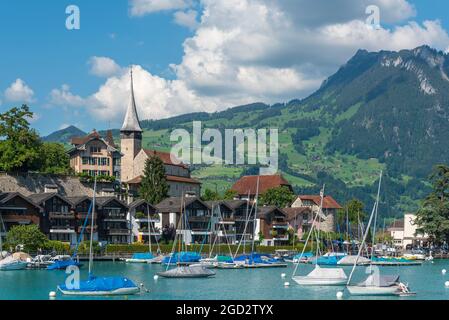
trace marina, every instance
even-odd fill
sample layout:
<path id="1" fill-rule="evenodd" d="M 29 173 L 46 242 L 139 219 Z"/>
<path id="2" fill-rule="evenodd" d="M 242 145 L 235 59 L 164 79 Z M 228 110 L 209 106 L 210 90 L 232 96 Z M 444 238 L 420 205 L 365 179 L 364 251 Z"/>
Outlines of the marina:
<path id="1" fill-rule="evenodd" d="M 449 288 L 445 288 L 445 282 L 449 280 L 449 275 L 442 275 L 442 269 L 448 269 L 449 261 L 437 259 L 432 262 L 425 261 L 421 266 L 393 267 L 380 267 L 382 273 L 388 274 L 393 273 L 399 275 L 402 282 L 409 283 L 412 290 L 417 295 L 407 296 L 352 296 L 341 286 L 300 286 L 292 283 L 285 287 L 284 282 L 289 281 L 294 268 L 294 264 L 289 263 L 287 268 L 279 269 L 215 269 L 215 276 L 201 279 L 168 279 L 160 278 L 153 280 L 156 274 L 165 270 L 165 266 L 146 264 L 127 264 L 123 262 L 96 262 L 94 270 L 97 277 L 105 276 L 118 275 L 131 279 L 138 285 L 142 284 L 150 291 L 130 296 L 98 297 L 94 296 L 86 297 L 79 296 L 75 297 L 57 294 L 55 300 L 87 299 L 170 300 L 178 299 L 186 300 L 197 300 L 201 299 L 210 300 L 228 299 L 235 300 L 260 299 L 267 300 L 335 300 L 337 292 L 344 291 L 343 300 L 376 300 L 380 299 L 397 300 L 449 300 Z M 49 271 L 42 269 L 38 270 L 7 271 L 0 272 L 0 299 L 9 300 L 49 300 L 49 292 L 56 290 L 57 285 L 64 283 L 67 276 L 63 270 Z M 360 266 L 354 274 L 354 284 L 363 281 L 366 277 L 365 268 Z M 86 279 L 88 271 L 87 267 L 81 267 L 81 279 Z M 342 266 L 347 274 L 351 271 L 351 266 Z M 314 265 L 303 265 L 308 270 L 312 272 Z M 285 280 L 281 276 L 282 272 L 286 274 Z"/>

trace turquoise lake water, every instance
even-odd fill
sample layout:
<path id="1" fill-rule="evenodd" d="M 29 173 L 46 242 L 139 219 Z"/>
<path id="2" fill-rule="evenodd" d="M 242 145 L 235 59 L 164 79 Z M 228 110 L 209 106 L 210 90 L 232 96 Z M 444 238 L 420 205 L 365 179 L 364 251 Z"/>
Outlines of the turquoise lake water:
<path id="1" fill-rule="evenodd" d="M 103 299 L 119 299 L 168 300 L 215 300 L 219 299 L 242 300 L 305 300 L 336 299 L 336 294 L 343 287 L 300 287 L 291 278 L 294 267 L 291 263 L 288 268 L 262 269 L 216 270 L 216 276 L 208 279 L 166 279 L 160 278 L 156 281 L 152 278 L 156 273 L 162 271 L 163 267 L 159 265 L 135 264 L 127 264 L 123 262 L 96 262 L 94 268 L 94 273 L 98 276 L 122 275 L 130 278 L 138 284 L 143 283 L 151 292 L 127 297 L 99 298 Z M 421 266 L 395 267 L 381 267 L 381 274 L 399 274 L 403 283 L 409 283 L 411 290 L 418 293 L 413 297 L 391 297 L 387 298 L 363 297 L 351 297 L 345 292 L 344 299 L 384 299 L 425 300 L 432 299 L 445 300 L 449 299 L 449 288 L 445 288 L 445 282 L 449 280 L 449 260 L 435 260 L 434 263 L 426 262 Z M 0 272 L 0 300 L 47 300 L 50 291 L 55 291 L 57 286 L 65 281 L 66 275 L 64 271 L 31 270 Z M 365 267 L 358 267 L 354 277 L 356 281 L 365 277 Z M 313 266 L 300 265 L 298 274 L 305 274 Z M 65 297 L 58 293 L 56 300 L 75 299 L 85 299 L 83 298 Z M 82 278 L 86 276 L 87 267 L 83 267 L 81 272 Z M 352 267 L 344 267 L 348 276 Z M 447 275 L 442 275 L 441 269 L 448 269 Z M 283 286 L 286 281 L 291 282 L 289 287 Z M 281 273 L 286 273 L 286 279 L 281 278 Z"/>

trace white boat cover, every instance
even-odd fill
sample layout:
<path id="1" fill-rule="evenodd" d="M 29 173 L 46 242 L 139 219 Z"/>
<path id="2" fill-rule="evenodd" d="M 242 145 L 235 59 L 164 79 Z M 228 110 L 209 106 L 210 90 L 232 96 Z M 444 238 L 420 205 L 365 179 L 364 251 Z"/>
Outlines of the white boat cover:
<path id="1" fill-rule="evenodd" d="M 346 279 L 347 277 L 343 269 L 341 268 L 322 268 L 316 265 L 315 269 L 306 276 L 308 278 L 312 278 L 317 279 L 315 278 L 324 279 Z"/>
<path id="2" fill-rule="evenodd" d="M 366 280 L 358 284 L 357 286 L 368 287 L 388 287 L 396 285 L 399 281 L 399 275 L 385 275 L 383 276 L 375 273 L 369 276 L 368 276 Z"/>
<path id="3" fill-rule="evenodd" d="M 349 255 L 344 257 L 336 263 L 339 265 L 354 265 L 357 259 L 357 256 L 355 255 Z M 359 257 L 357 264 L 368 264 L 372 261 L 370 259 L 363 257 Z"/>

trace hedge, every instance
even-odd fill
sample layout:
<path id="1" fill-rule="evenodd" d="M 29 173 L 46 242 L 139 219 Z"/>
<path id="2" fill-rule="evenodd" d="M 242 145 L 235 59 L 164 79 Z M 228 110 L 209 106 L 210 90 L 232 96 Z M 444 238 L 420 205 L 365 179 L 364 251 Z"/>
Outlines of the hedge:
<path id="1" fill-rule="evenodd" d="M 111 245 L 106 245 L 105 254 L 122 253 L 128 253 L 147 252 L 149 247 L 150 246 L 142 244 L 120 245 Z M 304 244 L 300 243 L 294 247 L 292 246 L 255 246 L 255 251 L 262 253 L 266 253 L 270 254 L 275 253 L 276 250 L 294 250 L 300 252 L 304 249 Z M 219 253 L 224 254 L 229 254 L 229 247 L 226 245 L 215 245 L 213 252 L 214 255 Z M 172 252 L 173 248 L 172 244 L 167 245 L 161 244 L 159 246 L 162 253 L 168 253 Z M 201 245 L 195 244 L 187 246 L 187 251 L 199 252 L 201 248 Z M 210 245 L 208 244 L 202 246 L 202 253 L 210 253 Z M 230 247 L 232 252 L 235 253 L 237 249 L 238 245 L 231 245 Z M 251 245 L 245 245 L 245 252 L 251 252 Z M 156 252 L 158 248 L 157 245 L 152 245 L 152 251 Z M 239 253 L 243 253 L 243 246 L 240 246 Z M 305 251 L 308 251 L 312 248 L 308 245 Z M 178 247 L 176 246 L 176 252 Z"/>

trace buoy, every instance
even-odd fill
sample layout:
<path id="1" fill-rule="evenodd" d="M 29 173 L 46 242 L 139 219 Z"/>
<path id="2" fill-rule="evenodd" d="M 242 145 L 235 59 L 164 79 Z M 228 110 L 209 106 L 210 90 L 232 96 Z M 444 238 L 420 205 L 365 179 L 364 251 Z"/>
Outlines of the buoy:
<path id="1" fill-rule="evenodd" d="M 153 280 L 158 280 L 159 276 L 157 275 L 156 274 L 153 278 L 155 279 Z"/>
<path id="2" fill-rule="evenodd" d="M 49 297 L 51 298 L 55 298 L 56 296 L 56 292 L 52 291 L 50 292 L 49 293 Z"/>
<path id="3" fill-rule="evenodd" d="M 343 297 L 343 292 L 342 291 L 338 291 L 336 295 L 336 296 L 338 299 L 342 299 Z"/>
<path id="4" fill-rule="evenodd" d="M 291 284 L 289 282 L 285 282 L 284 285 L 286 287 L 287 287 Z"/>
<path id="5" fill-rule="evenodd" d="M 445 283 L 445 287 L 449 287 L 449 281 L 446 281 Z"/>
<path id="6" fill-rule="evenodd" d="M 284 274 L 283 272 L 281 275 L 281 278 L 285 278 L 286 276 L 285 272 Z"/>
<path id="7" fill-rule="evenodd" d="M 442 269 L 441 273 L 444 275 L 445 273 L 446 275 L 446 269 Z"/>

